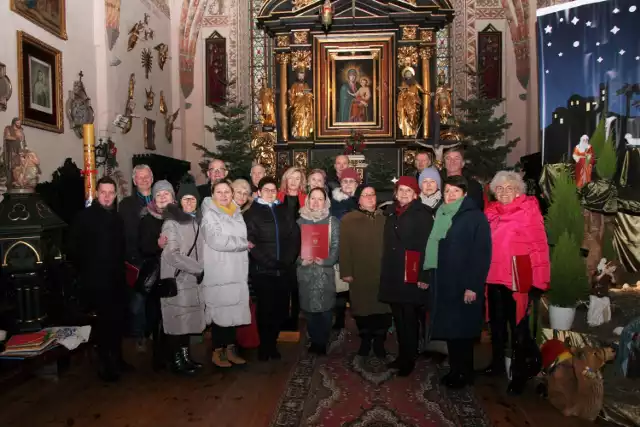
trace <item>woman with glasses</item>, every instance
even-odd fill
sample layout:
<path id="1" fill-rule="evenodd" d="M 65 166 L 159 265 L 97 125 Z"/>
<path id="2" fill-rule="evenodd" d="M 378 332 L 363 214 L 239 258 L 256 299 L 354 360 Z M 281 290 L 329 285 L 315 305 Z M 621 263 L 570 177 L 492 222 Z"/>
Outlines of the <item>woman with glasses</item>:
<path id="1" fill-rule="evenodd" d="M 487 206 L 485 213 L 491 226 L 492 252 L 491 266 L 486 280 L 493 355 L 491 365 L 485 370 L 486 374 L 505 374 L 504 353 L 507 342 L 507 324 L 512 338 L 512 379 L 508 388 L 509 393 L 518 394 L 522 392 L 528 379 L 537 374 L 540 368 L 535 344 L 532 340 L 529 329 L 528 310 L 530 303 L 538 299 L 549 288 L 550 274 L 549 251 L 543 220 L 536 197 L 526 195 L 526 187 L 520 175 L 516 172 L 500 171 L 492 180 L 490 187 L 497 200 Z M 532 288 L 526 293 L 513 289 L 514 279 L 513 256 L 524 256 L 528 258 L 533 274 Z"/>
<path id="2" fill-rule="evenodd" d="M 240 209 L 243 215 L 249 208 L 253 200 L 251 186 L 247 180 L 241 179 L 236 179 L 231 185 L 233 189 L 233 199 Z"/>
<path id="3" fill-rule="evenodd" d="M 416 177 L 402 176 L 395 184 L 395 202 L 386 209 L 385 213 L 387 217 L 384 232 L 384 246 L 382 260 L 379 299 L 383 302 L 390 304 L 396 328 L 399 352 L 396 360 L 389 364 L 389 368 L 398 370 L 398 376 L 409 376 L 414 369 L 419 343 L 418 338 L 420 317 L 424 314 L 428 296 L 427 284 L 419 275 L 422 271 L 419 267 L 424 260 L 426 243 L 433 224 L 432 211 L 421 202 L 418 196 L 420 192 Z"/>
<path id="4" fill-rule="evenodd" d="M 296 275 L 296 263 L 300 250 L 300 231 L 295 219 L 287 208 L 281 205 L 277 198 L 276 181 L 270 177 L 264 177 L 258 185 L 258 196 L 244 216 L 247 229 L 250 251 L 250 273 L 252 286 L 257 299 L 256 310 L 256 317 L 260 339 L 260 345 L 258 353 L 259 360 L 263 361 L 282 358 L 276 347 L 277 338 L 287 316 L 289 308 L 291 284 L 291 277 Z"/>
<path id="5" fill-rule="evenodd" d="M 384 359 L 387 355 L 384 346 L 388 329 L 391 325 L 391 316 L 389 306 L 378 301 L 384 230 L 386 218 L 381 211 L 376 209 L 377 201 L 375 189 L 369 186 L 357 190 L 355 196 L 358 201 L 359 208 L 348 213 L 342 218 L 340 230 L 340 271 L 342 280 L 349 283 L 350 303 L 351 313 L 355 319 L 361 341 L 358 355 L 368 357 L 372 349 L 375 356 L 380 359 Z"/>

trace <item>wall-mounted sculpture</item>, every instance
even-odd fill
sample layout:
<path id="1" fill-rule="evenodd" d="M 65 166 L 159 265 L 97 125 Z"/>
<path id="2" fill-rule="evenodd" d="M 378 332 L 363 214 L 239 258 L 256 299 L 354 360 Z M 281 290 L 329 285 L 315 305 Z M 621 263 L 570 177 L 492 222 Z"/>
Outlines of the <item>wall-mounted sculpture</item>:
<path id="1" fill-rule="evenodd" d="M 270 130 L 274 129 L 276 124 L 275 101 L 275 92 L 273 88 L 268 87 L 267 79 L 263 76 L 262 81 L 262 86 L 259 92 L 258 97 L 260 101 L 261 117 L 261 123 L 264 130 Z"/>
<path id="2" fill-rule="evenodd" d="M 105 18 L 105 24 L 107 35 L 108 44 L 109 50 L 112 50 L 116 42 L 119 37 L 120 12 L 120 8 L 121 0 L 105 0 L 105 7 L 106 11 Z"/>
<path id="3" fill-rule="evenodd" d="M 162 115 L 166 115 L 168 111 L 165 98 L 164 95 L 164 93 L 161 89 L 160 93 L 159 108 L 159 110 Z"/>
<path id="4" fill-rule="evenodd" d="M 149 74 L 151 71 L 153 63 L 153 58 L 150 50 L 146 48 L 144 48 L 141 53 L 141 62 L 142 66 L 145 71 L 145 78 L 147 79 L 149 78 Z"/>
<path id="5" fill-rule="evenodd" d="M 12 86 L 11 81 L 6 74 L 6 68 L 4 63 L 0 63 L 0 111 L 6 111 L 8 101 L 11 97 L 12 93 Z"/>
<path id="6" fill-rule="evenodd" d="M 122 134 L 127 134 L 131 130 L 133 114 L 135 109 L 136 104 L 134 98 L 135 82 L 136 82 L 134 73 L 131 73 L 129 81 L 127 101 L 126 100 L 124 116 L 128 123 L 122 128 Z"/>
<path id="7" fill-rule="evenodd" d="M 142 37 L 143 40 L 153 40 L 154 36 L 154 30 L 148 27 L 150 15 L 145 13 L 143 20 L 136 23 L 129 32 L 128 46 L 127 51 L 131 51 L 136 45 L 140 38 Z"/>
<path id="8" fill-rule="evenodd" d="M 155 94 L 153 91 L 152 87 L 151 87 L 147 90 L 145 87 L 146 101 L 144 106 L 145 110 L 150 111 L 153 109 L 154 103 Z"/>
<path id="9" fill-rule="evenodd" d="M 174 128 L 174 123 L 177 118 L 179 114 L 180 109 L 176 110 L 173 114 L 165 114 L 164 119 L 165 117 L 165 136 L 168 142 L 172 144 L 172 135 L 173 131 L 178 128 Z"/>
<path id="10" fill-rule="evenodd" d="M 148 150 L 156 150 L 155 139 L 155 120 L 150 119 L 148 118 L 144 118 L 143 127 L 144 148 Z"/>
<path id="11" fill-rule="evenodd" d="M 73 83 L 73 89 L 69 91 L 69 96 L 66 103 L 66 112 L 70 125 L 70 126 L 78 138 L 83 138 L 83 134 L 84 124 L 90 124 L 94 122 L 94 111 L 91 105 L 91 101 L 86 92 L 84 84 L 82 80 L 83 74 L 81 70 L 78 75 L 79 79 Z"/>
<path id="12" fill-rule="evenodd" d="M 162 70 L 163 70 L 166 62 L 168 58 L 168 47 L 165 43 L 161 43 L 157 45 L 153 48 L 158 52 L 158 65 L 161 71 Z"/>

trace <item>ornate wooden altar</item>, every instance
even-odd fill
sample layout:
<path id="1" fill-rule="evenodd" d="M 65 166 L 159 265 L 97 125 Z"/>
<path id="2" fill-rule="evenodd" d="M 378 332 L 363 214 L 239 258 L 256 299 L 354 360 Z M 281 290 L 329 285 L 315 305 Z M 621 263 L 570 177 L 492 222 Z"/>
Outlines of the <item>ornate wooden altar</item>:
<path id="1" fill-rule="evenodd" d="M 451 109 L 451 95 L 449 87 L 435 75 L 435 32 L 452 21 L 454 13 L 450 0 L 295 0 L 266 0 L 259 13 L 258 24 L 274 41 L 275 68 L 271 86 L 266 81 L 260 93 L 264 128 L 254 141 L 261 148 L 258 160 L 273 170 L 295 165 L 306 168 L 343 152 L 345 139 L 354 131 L 362 133 L 366 140 L 366 157 L 382 156 L 395 166 L 396 175 L 402 175 L 412 162 L 416 147 L 432 142 L 434 122 L 430 109 L 435 108 L 442 114 L 436 120 L 443 123 L 443 133 L 455 136 L 447 127 Z M 439 92 L 448 97 L 449 106 L 439 104 Z M 269 154 L 268 146 L 275 146 L 275 154 Z"/>

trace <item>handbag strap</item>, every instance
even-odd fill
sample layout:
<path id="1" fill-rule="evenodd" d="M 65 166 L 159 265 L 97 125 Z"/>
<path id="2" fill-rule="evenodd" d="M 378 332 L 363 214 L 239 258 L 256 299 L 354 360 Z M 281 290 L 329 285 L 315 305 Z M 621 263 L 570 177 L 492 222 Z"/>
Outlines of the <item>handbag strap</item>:
<path id="1" fill-rule="evenodd" d="M 200 224 L 198 224 L 198 226 L 196 230 L 196 234 L 194 240 L 194 241 L 186 256 L 189 257 L 196 246 L 198 237 L 199 235 L 200 228 Z M 181 272 L 181 270 L 176 270 L 176 271 L 174 274 L 174 278 L 177 278 L 178 276 Z M 197 250 L 196 253 L 197 255 Z"/>

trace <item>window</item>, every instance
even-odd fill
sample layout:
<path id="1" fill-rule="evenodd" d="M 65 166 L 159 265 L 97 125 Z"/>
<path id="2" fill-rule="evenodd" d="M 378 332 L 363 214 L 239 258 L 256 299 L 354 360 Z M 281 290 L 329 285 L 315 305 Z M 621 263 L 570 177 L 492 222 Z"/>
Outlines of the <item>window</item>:
<path id="1" fill-rule="evenodd" d="M 436 58 L 437 64 L 436 73 L 438 74 L 443 71 L 446 78 L 446 83 L 451 86 L 451 51 L 450 46 L 451 38 L 450 25 L 436 32 Z"/>

